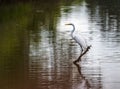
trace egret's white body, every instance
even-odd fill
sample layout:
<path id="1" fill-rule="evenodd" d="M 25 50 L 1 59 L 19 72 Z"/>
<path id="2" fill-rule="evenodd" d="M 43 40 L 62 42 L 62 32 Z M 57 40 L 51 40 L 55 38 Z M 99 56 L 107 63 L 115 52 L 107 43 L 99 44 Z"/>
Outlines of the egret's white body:
<path id="1" fill-rule="evenodd" d="M 73 26 L 73 30 L 71 31 L 71 35 L 74 40 L 79 44 L 82 50 L 83 53 L 86 49 L 87 49 L 88 45 L 86 40 L 82 35 L 75 33 L 75 28 L 74 24 L 70 23 L 71 24 L 67 24 L 65 25 L 69 25 Z"/>
<path id="2" fill-rule="evenodd" d="M 78 43 L 83 51 L 88 47 L 86 39 L 81 35 L 80 35 L 76 33 L 72 33 L 71 35 L 72 37 L 76 42 L 77 43 Z"/>

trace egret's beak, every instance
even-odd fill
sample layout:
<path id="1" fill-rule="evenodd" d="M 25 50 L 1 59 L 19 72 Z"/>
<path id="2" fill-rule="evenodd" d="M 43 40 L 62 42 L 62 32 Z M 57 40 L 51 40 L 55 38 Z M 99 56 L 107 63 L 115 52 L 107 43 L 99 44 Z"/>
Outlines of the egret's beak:
<path id="1" fill-rule="evenodd" d="M 68 24 L 64 24 L 67 25 L 71 25 L 69 22 Z"/>

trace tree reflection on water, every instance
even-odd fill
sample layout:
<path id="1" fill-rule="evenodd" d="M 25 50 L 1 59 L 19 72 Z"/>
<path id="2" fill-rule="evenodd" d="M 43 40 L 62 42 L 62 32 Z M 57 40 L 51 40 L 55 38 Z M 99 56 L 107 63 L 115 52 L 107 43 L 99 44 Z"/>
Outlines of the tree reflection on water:
<path id="1" fill-rule="evenodd" d="M 120 9 L 119 0 L 104 0 L 102 3 L 101 0 L 40 0 L 34 0 L 36 1 L 30 0 L 0 0 L 0 89 L 78 89 L 81 87 L 85 88 L 100 89 L 114 89 L 112 88 L 119 89 L 120 87 L 120 75 L 119 77 L 120 64 L 119 60 L 120 56 L 120 44 Z M 80 33 L 86 34 L 85 36 L 91 35 L 89 37 L 93 47 L 87 55 L 83 57 L 83 59 L 80 63 L 82 64 L 75 63 L 75 68 L 72 62 L 79 54 L 79 46 L 73 43 L 72 40 L 68 34 L 70 30 L 68 32 L 61 23 L 65 23 L 67 21 L 71 21 L 75 22 L 80 29 Z"/>

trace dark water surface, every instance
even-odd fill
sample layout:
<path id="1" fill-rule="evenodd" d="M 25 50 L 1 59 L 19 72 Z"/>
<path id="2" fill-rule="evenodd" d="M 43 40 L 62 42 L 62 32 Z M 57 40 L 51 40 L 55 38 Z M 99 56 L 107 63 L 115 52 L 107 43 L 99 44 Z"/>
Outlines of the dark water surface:
<path id="1" fill-rule="evenodd" d="M 70 1 L 64 0 L 48 0 L 44 1 L 42 0 L 32 1 L 28 1 L 24 2 L 22 1 L 16 2 L 12 1 L 6 2 L 0 2 L 0 89 L 120 89 L 120 28 L 120 0 L 103 0 L 105 1 L 97 0 L 68 0 Z M 72 28 L 68 26 L 63 25 L 70 22 L 74 23 L 76 27 L 76 32 L 80 33 L 86 37 L 88 41 L 92 46 L 88 53 L 84 56 L 79 64 L 74 65 L 73 62 L 75 60 L 79 57 L 80 53 L 80 48 L 78 44 L 73 41 L 70 35 Z"/>

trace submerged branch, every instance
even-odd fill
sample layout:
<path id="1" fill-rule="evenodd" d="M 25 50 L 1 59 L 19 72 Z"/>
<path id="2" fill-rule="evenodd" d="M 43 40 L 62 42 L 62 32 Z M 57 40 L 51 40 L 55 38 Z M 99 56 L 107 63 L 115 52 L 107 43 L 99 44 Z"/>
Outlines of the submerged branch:
<path id="1" fill-rule="evenodd" d="M 73 61 L 74 64 L 77 62 L 81 61 L 82 56 L 86 54 L 89 50 L 91 47 L 92 46 L 88 46 L 86 50 L 81 54 L 80 55 L 77 60 Z"/>

